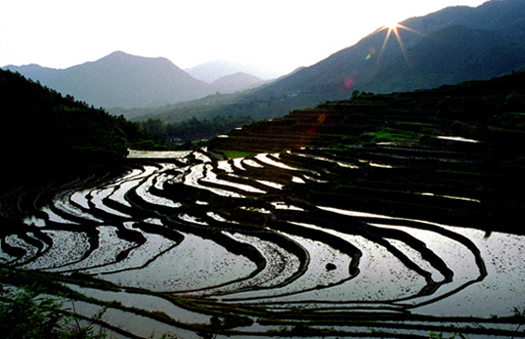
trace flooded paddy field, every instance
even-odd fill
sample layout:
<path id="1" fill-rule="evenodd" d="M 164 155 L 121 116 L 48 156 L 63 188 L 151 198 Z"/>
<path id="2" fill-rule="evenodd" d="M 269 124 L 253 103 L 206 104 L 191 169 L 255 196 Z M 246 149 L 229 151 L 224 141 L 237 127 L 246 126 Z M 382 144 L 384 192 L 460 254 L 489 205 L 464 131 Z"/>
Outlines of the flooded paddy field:
<path id="1" fill-rule="evenodd" d="M 525 232 L 520 222 L 523 198 L 508 197 L 517 179 L 507 167 L 495 173 L 485 154 L 469 150 L 379 144 L 354 146 L 343 150 L 306 149 L 227 160 L 214 160 L 206 151 L 143 155 L 134 153 L 133 167 L 120 177 L 77 188 L 64 190 L 54 196 L 52 202 L 29 212 L 21 225 L 2 235 L 0 256 L 6 268 L 21 268 L 64 282 L 66 287 L 85 296 L 76 299 L 76 311 L 88 317 L 104 307 L 108 308 L 100 320 L 119 337 L 159 338 L 168 331 L 181 338 L 224 337 L 242 338 L 279 337 L 428 337 L 429 332 L 460 333 L 472 338 L 525 337 L 523 310 L 525 306 Z"/>

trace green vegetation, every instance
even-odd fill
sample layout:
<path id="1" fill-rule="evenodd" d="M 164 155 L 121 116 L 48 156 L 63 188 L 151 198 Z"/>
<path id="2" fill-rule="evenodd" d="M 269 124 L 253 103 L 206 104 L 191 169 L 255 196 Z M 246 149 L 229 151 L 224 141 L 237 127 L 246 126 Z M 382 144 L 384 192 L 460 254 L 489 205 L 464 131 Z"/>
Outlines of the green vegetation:
<path id="1" fill-rule="evenodd" d="M 106 334 L 95 330 L 94 323 L 100 319 L 102 313 L 95 315 L 91 320 L 86 323 L 82 324 L 78 318 L 65 309 L 63 301 L 57 297 L 50 296 L 48 291 L 35 283 L 30 286 L 25 286 L 19 289 L 12 286 L 8 286 L 0 285 L 0 331 L 4 339 L 90 339 L 105 338 Z"/>
<path id="2" fill-rule="evenodd" d="M 228 150 L 224 150 L 226 151 L 222 151 L 222 152 L 228 159 L 241 158 L 247 157 L 253 155 L 253 153 L 238 151 Z"/>
<path id="3" fill-rule="evenodd" d="M 386 142 L 393 142 L 398 141 L 418 139 L 420 134 L 414 132 L 403 130 L 399 130 L 391 128 L 381 128 L 380 130 L 374 133 L 364 133 L 362 136 L 370 135 L 373 138 L 369 141 L 373 143 Z"/>

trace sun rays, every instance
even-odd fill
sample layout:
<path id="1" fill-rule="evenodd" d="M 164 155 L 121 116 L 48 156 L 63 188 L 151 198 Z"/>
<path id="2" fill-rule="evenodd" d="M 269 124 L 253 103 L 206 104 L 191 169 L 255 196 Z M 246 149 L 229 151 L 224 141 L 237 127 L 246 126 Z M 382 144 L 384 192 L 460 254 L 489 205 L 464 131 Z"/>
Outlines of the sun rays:
<path id="1" fill-rule="evenodd" d="M 398 23 L 393 23 L 383 27 L 380 31 L 387 30 L 386 36 L 384 40 L 381 48 L 376 63 L 376 67 L 384 53 L 388 42 L 393 32 L 396 38 L 404 56 L 408 66 L 410 70 L 411 69 L 406 47 L 399 33 L 400 28 L 406 29 L 406 27 Z"/>
<path id="2" fill-rule="evenodd" d="M 375 32 L 378 33 L 387 30 L 386 36 L 384 40 L 378 56 L 376 62 L 375 67 L 377 68 L 378 65 L 385 52 L 387 44 L 392 34 L 395 36 L 403 55 L 410 72 L 413 78 L 414 75 L 407 48 L 400 34 L 400 29 L 406 30 L 420 35 L 425 35 L 418 31 L 403 25 L 397 22 L 392 23 L 384 26 Z"/>

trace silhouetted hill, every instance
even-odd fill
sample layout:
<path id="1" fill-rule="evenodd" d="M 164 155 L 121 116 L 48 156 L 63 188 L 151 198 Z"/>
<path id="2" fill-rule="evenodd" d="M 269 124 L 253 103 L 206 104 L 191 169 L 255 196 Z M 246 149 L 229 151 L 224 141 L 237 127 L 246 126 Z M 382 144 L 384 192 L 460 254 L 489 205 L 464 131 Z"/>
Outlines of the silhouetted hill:
<path id="1" fill-rule="evenodd" d="M 19 74 L 4 70 L 0 70 L 0 111 L 2 115 L 2 123 L 0 129 L 0 143 L 4 149 L 3 159 L 0 169 L 16 168 L 22 164 L 36 166 L 42 163 L 69 163 L 73 161 L 80 160 L 91 162 L 109 158 L 120 158 L 127 155 L 127 150 L 131 143 L 139 141 L 142 137 L 142 133 L 135 124 L 128 122 L 122 117 L 111 116 L 103 110 L 90 107 L 85 103 L 76 101 L 70 96 L 63 97 L 60 93 L 28 80 Z"/>
<path id="2" fill-rule="evenodd" d="M 35 65 L 17 67 L 9 66 L 4 68 L 18 72 L 27 77 L 39 82 L 64 94 L 72 95 L 78 99 L 94 105 L 108 108 L 115 107 L 123 107 L 128 108 L 135 107 L 158 106 L 181 101 L 195 99 L 213 93 L 213 89 L 207 84 L 192 77 L 165 58 L 149 58 L 130 55 L 123 52 L 115 52 L 94 62 L 89 62 L 61 70 L 45 68 Z"/>
<path id="3" fill-rule="evenodd" d="M 413 90 L 420 88 L 430 88 L 446 84 L 452 84 L 471 79 L 486 79 L 512 71 L 525 64 L 525 0 L 493 0 L 476 8 L 464 7 L 450 7 L 423 17 L 412 18 L 400 23 L 409 29 L 398 28 L 401 46 L 393 31 L 385 44 L 388 31 L 379 29 L 353 46 L 342 50 L 315 64 L 262 88 L 244 100 L 269 100 L 287 101 L 292 97 L 297 101 L 297 96 L 302 96 L 304 108 L 329 99 L 339 99 L 347 97 L 355 90 L 379 93 Z M 285 114 L 286 112 L 275 112 L 274 116 Z"/>

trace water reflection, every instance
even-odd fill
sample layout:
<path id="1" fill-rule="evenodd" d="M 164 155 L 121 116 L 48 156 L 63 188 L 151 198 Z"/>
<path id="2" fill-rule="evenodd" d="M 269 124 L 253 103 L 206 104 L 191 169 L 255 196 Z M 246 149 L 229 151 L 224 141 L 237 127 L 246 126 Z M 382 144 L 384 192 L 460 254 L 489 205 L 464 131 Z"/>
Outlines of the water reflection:
<path id="1" fill-rule="evenodd" d="M 124 289 L 141 288 L 144 294 L 131 303 L 129 293 L 108 293 L 94 289 L 82 289 L 83 293 L 104 300 L 111 298 L 152 310 L 155 292 L 165 292 L 180 296 L 197 297 L 233 305 L 263 306 L 268 309 L 291 309 L 344 311 L 353 310 L 404 312 L 442 316 L 472 316 L 511 315 L 514 306 L 525 304 L 523 289 L 525 283 L 525 240 L 523 236 L 493 232 L 488 238 L 484 230 L 442 224 L 433 220 L 413 219 L 341 208 L 329 201 L 321 206 L 309 202 L 307 197 L 289 193 L 304 186 L 317 187 L 334 179 L 332 157 L 300 153 L 283 156 L 260 154 L 253 158 L 215 162 L 202 152 L 177 154 L 176 161 L 133 169 L 126 175 L 103 186 L 64 192 L 37 215 L 26 216 L 26 232 L 7 235 L 2 240 L 0 255 L 9 265 L 60 273 L 80 272 L 117 284 Z M 168 304 L 169 312 L 186 322 L 192 311 Z M 372 163 L 347 160 L 339 169 L 352 171 Z M 478 199 L 442 194 L 442 197 L 480 204 Z M 314 162 L 308 167 L 299 165 L 305 158 Z"/>

